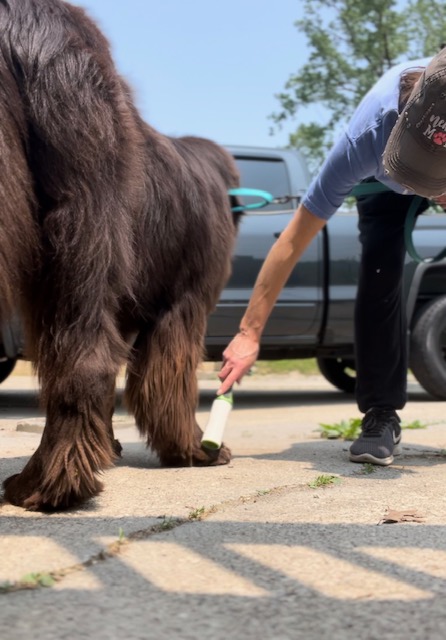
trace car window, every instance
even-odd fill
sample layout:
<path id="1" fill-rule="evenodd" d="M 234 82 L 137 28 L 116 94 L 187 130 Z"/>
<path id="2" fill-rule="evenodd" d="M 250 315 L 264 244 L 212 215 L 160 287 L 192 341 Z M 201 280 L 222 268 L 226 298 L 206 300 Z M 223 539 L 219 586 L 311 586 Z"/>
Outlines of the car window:
<path id="1" fill-rule="evenodd" d="M 257 158 L 240 156 L 236 156 L 235 158 L 241 177 L 241 186 L 248 188 L 258 189 L 269 192 L 276 198 L 291 195 L 296 195 L 290 193 L 290 182 L 285 162 L 279 158 Z M 284 203 L 274 203 L 261 208 L 257 212 L 271 213 L 273 211 L 281 211 L 294 209 L 296 205 L 296 200 Z M 244 197 L 242 199 L 245 204 L 256 201 L 255 198 Z"/>

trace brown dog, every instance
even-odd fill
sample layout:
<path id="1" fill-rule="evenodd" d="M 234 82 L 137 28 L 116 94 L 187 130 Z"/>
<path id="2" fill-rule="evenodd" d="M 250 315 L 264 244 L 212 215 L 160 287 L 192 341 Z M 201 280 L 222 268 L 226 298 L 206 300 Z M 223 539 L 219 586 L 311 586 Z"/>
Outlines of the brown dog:
<path id="1" fill-rule="evenodd" d="M 0 296 L 3 320 L 19 307 L 25 325 L 28 354 L 35 365 L 41 384 L 41 399 L 47 415 L 42 441 L 22 472 L 5 480 L 5 500 L 32 510 L 63 509 L 82 502 L 101 491 L 98 473 L 112 464 L 120 449 L 112 434 L 115 379 L 121 364 L 127 362 L 126 398 L 141 433 L 165 465 L 225 464 L 231 455 L 225 446 L 213 460 L 200 447 L 201 432 L 194 417 L 197 403 L 196 369 L 201 359 L 207 317 L 217 301 L 229 273 L 237 222 L 231 212 L 227 190 L 238 185 L 237 171 L 230 155 L 212 142 L 196 138 L 169 139 L 153 130 L 138 116 L 128 88 L 114 68 L 107 41 L 82 10 L 60 0 L 0 0 Z"/>

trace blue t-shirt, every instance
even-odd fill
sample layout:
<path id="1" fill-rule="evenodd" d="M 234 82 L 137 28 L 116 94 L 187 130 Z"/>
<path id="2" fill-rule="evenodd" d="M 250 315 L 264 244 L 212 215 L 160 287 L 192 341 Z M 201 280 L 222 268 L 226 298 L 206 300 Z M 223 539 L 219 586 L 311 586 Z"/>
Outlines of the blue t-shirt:
<path id="1" fill-rule="evenodd" d="M 382 157 L 389 135 L 398 117 L 398 108 L 401 74 L 409 70 L 415 70 L 426 67 L 432 58 L 429 57 L 399 64 L 389 69 L 364 97 L 355 111 L 348 125 L 329 153 L 319 173 L 313 180 L 302 202 L 307 209 L 321 219 L 329 219 L 341 205 L 354 186 L 366 178 L 373 177 L 399 194 L 412 194 L 409 190 L 391 180 L 384 172 Z"/>

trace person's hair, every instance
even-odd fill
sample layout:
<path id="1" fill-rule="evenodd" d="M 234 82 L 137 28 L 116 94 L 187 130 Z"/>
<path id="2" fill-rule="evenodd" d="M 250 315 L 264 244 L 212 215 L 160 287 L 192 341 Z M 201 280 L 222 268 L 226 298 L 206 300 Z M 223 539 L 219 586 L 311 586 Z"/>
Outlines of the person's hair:
<path id="1" fill-rule="evenodd" d="M 415 84 L 421 75 L 423 70 L 414 70 L 412 71 L 408 71 L 401 76 L 400 82 L 399 105 L 399 111 L 401 112 L 408 100 Z"/>

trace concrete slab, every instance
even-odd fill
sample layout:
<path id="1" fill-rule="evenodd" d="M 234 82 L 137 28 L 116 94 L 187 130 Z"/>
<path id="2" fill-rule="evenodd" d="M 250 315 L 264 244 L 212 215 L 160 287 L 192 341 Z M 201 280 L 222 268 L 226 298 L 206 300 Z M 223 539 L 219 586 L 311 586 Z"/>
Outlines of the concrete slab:
<path id="1" fill-rule="evenodd" d="M 124 410 L 118 405 L 115 422 L 125 455 L 116 467 L 104 473 L 105 491 L 84 508 L 50 516 L 26 512 L 4 503 L 0 506 L 0 636 L 1 640 L 20 640 L 34 636 L 49 639 L 177 638 L 316 639 L 444 638 L 446 585 L 446 495 L 444 488 L 446 433 L 443 403 L 433 401 L 412 381 L 410 387 L 410 402 L 401 414 L 403 421 L 429 424 L 425 429 L 405 431 L 403 453 L 390 468 L 371 468 L 348 462 L 348 442 L 320 439 L 318 425 L 359 416 L 353 399 L 340 394 L 319 377 L 288 376 L 252 376 L 235 393 L 235 405 L 225 438 L 235 454 L 229 466 L 209 469 L 160 469 L 156 457 L 146 451 Z M 17 430 L 17 423 L 24 420 L 37 425 L 41 419 L 32 382 L 12 380 L 0 399 L 0 481 L 21 468 L 39 443 L 40 433 Z M 198 420 L 204 427 L 217 384 L 212 378 L 200 380 L 201 397 Z M 381 524 L 388 509 L 403 513 L 418 513 L 418 521 Z M 316 487 L 319 476 L 333 476 L 336 482 L 323 487 Z M 38 586 L 51 578 L 55 580 L 52 587 Z"/>

